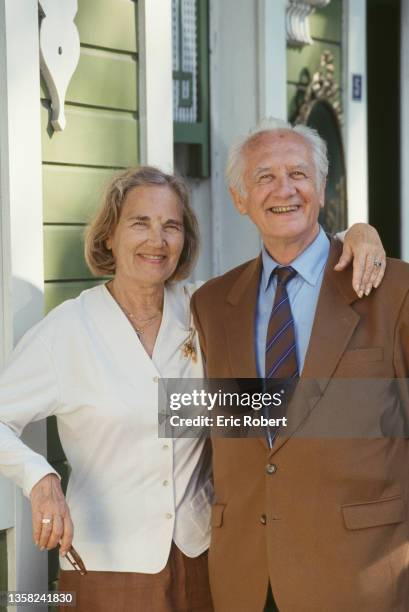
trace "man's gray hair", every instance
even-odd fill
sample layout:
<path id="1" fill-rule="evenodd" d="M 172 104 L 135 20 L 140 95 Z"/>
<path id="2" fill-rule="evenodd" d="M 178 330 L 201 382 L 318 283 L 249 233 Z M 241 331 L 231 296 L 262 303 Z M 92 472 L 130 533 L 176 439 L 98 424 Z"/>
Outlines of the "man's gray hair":
<path id="1" fill-rule="evenodd" d="M 246 146 L 258 135 L 265 132 L 275 132 L 285 130 L 296 133 L 304 137 L 307 142 L 311 147 L 312 153 L 317 175 L 316 177 L 318 189 L 322 186 L 326 179 L 328 172 L 328 167 L 327 146 L 325 141 L 321 138 L 316 130 L 303 125 L 299 125 L 293 126 L 284 120 L 272 118 L 263 119 L 263 120 L 245 136 L 240 137 L 229 149 L 226 170 L 226 179 L 229 187 L 234 188 L 241 195 L 245 195 L 245 190 L 243 177 L 244 173 L 244 165 L 243 152 Z"/>

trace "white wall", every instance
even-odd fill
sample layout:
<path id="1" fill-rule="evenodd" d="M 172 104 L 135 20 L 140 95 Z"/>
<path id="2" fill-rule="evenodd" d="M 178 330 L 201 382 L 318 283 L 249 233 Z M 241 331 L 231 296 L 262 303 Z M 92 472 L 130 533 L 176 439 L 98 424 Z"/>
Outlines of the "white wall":
<path id="1" fill-rule="evenodd" d="M 367 221 L 369 215 L 368 192 L 367 125 L 367 81 L 366 58 L 366 0 L 344 0 L 345 13 L 344 26 L 344 60 L 345 67 L 344 80 L 345 84 L 344 99 L 345 119 L 344 130 L 347 176 L 348 218 L 348 224 Z M 352 79 L 354 74 L 362 75 L 362 101 L 356 101 L 352 100 Z"/>
<path id="2" fill-rule="evenodd" d="M 286 87 L 287 73 L 287 56 L 285 23 L 286 17 L 286 0 L 257 0 L 258 30 L 257 36 L 258 42 L 259 86 L 259 118 L 272 117 L 287 120 L 287 91 Z"/>
<path id="3" fill-rule="evenodd" d="M 404 260 L 409 261 L 409 0 L 402 0 L 401 5 L 401 131 L 401 235 L 401 241 L 402 249 L 401 256 Z"/>
<path id="4" fill-rule="evenodd" d="M 173 172 L 173 128 L 172 85 L 172 4 L 171 0 L 139 0 L 138 5 L 139 47 L 139 95 L 140 155 L 141 163 L 157 166 L 168 172 Z"/>
<path id="5" fill-rule="evenodd" d="M 286 115 L 286 85 L 284 0 L 210 0 L 210 26 L 211 139 L 211 210 L 213 245 L 212 272 L 216 275 L 253 257 L 260 251 L 260 241 L 257 231 L 251 223 L 236 212 L 231 201 L 225 184 L 224 175 L 228 146 L 239 136 L 246 133 L 265 115 Z"/>
<path id="6" fill-rule="evenodd" d="M 189 180 L 192 196 L 192 204 L 198 220 L 200 230 L 201 242 L 200 255 L 196 266 L 192 276 L 193 280 L 209 280 L 213 275 L 213 269 L 212 265 L 213 253 L 212 219 L 211 198 L 211 179 L 201 180 Z"/>
<path id="7" fill-rule="evenodd" d="M 2 360 L 25 331 L 43 316 L 43 252 L 40 97 L 38 32 L 38 0 L 0 0 L 0 139 L 1 269 L 1 292 L 2 322 L 0 339 Z M 31 534 L 31 518 L 29 505 L 18 490 L 12 500 L 8 495 L 6 503 L 13 504 L 13 516 L 15 528 L 8 530 L 9 570 L 9 589 L 32 590 L 47 590 L 47 556 L 33 546 Z M 28 428 L 23 439 L 40 452 L 46 453 L 45 422 Z"/>

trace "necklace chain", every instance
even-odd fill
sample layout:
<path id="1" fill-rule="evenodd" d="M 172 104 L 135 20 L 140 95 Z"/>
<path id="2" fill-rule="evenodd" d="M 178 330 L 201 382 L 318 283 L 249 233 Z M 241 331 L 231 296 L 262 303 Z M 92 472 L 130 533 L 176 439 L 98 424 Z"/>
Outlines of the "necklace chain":
<path id="1" fill-rule="evenodd" d="M 113 292 L 111 287 L 108 285 L 106 285 L 111 295 L 114 299 L 123 312 L 127 317 L 135 330 L 138 336 L 141 337 L 147 328 L 151 326 L 157 318 L 158 319 L 162 314 L 162 312 L 157 313 L 151 317 L 141 322 L 146 324 L 141 327 L 135 323 L 138 321 L 134 315 L 126 309 L 123 306 L 116 297 Z"/>

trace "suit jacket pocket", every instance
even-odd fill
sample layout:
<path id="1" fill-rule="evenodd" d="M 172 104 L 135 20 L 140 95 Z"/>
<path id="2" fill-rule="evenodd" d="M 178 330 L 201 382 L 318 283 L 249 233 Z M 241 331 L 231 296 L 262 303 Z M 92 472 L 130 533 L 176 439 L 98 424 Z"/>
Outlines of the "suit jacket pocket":
<path id="1" fill-rule="evenodd" d="M 382 347 L 373 347 L 371 348 L 359 348 L 348 350 L 345 352 L 342 358 L 342 364 L 360 364 L 379 361 L 383 361 L 384 356 L 384 352 Z"/>
<path id="2" fill-rule="evenodd" d="M 405 505 L 401 496 L 396 496 L 362 503 L 344 505 L 341 507 L 345 525 L 347 529 L 354 530 L 398 523 L 403 522 L 406 516 Z"/>
<path id="3" fill-rule="evenodd" d="M 226 504 L 222 504 L 216 503 L 217 504 L 213 504 L 211 514 L 211 526 L 214 527 L 221 527 L 223 523 L 223 516 Z"/>

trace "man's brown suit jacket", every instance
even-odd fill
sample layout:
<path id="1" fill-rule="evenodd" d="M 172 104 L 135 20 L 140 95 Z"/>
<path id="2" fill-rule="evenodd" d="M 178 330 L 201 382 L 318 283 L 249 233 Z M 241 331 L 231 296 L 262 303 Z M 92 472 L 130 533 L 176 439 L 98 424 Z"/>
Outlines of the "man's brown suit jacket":
<path id="1" fill-rule="evenodd" d="M 212 537 L 209 558 L 211 586 L 216 612 L 263 612 L 269 579 L 280 612 L 409 612 L 409 517 L 408 512 L 409 466 L 409 442 L 405 436 L 408 400 L 405 380 L 409 370 L 409 265 L 397 260 L 389 260 L 383 284 L 368 297 L 359 300 L 351 287 L 351 271 L 333 272 L 340 250 L 338 243 L 333 240 L 323 280 L 301 381 L 311 385 L 309 397 L 295 417 L 294 431 L 279 436 L 270 451 L 264 438 L 242 439 L 213 438 L 214 477 L 216 500 L 212 510 Z M 209 378 L 257 377 L 255 358 L 255 311 L 261 265 L 260 257 L 204 284 L 192 297 L 192 306 Z M 342 405 L 352 427 L 339 435 L 330 425 L 335 422 L 345 429 Z M 319 428 L 328 424 L 330 435 L 316 435 L 312 422 Z M 388 424 L 403 421 L 402 430 L 394 426 L 388 435 Z M 359 385 L 352 390 L 341 386 L 352 380 Z M 373 379 L 373 385 L 369 385 L 357 379 Z"/>

